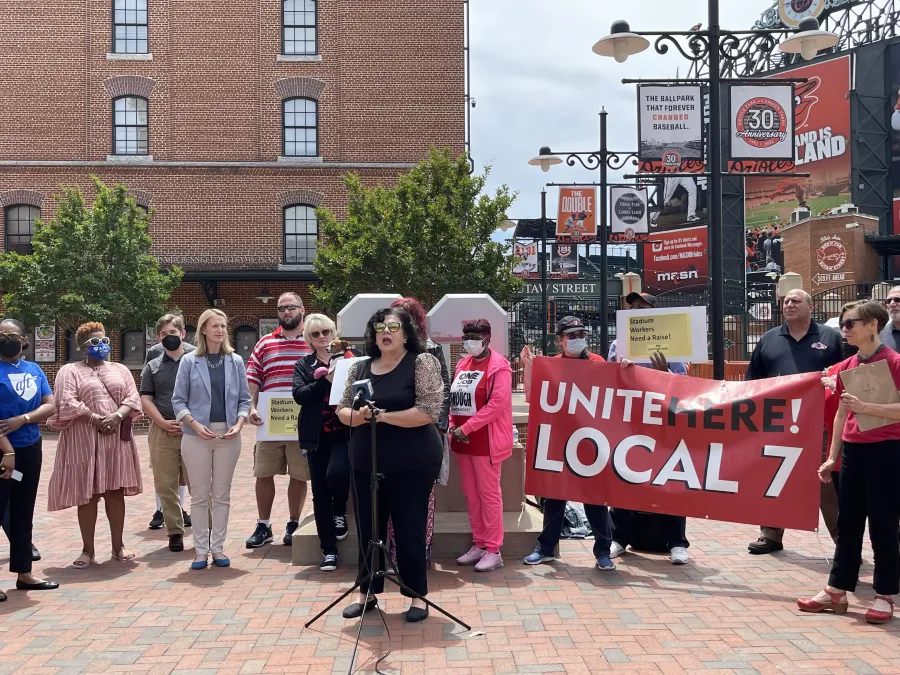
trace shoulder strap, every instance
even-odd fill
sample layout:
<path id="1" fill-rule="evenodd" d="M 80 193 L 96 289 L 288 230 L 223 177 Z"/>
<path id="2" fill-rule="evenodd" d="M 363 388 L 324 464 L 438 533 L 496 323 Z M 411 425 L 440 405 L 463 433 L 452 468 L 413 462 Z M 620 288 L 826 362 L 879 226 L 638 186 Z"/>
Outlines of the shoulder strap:
<path id="1" fill-rule="evenodd" d="M 121 406 L 121 400 L 117 400 L 117 398 L 111 392 L 99 371 L 98 372 L 98 378 L 103 385 L 109 396 L 113 399 L 117 406 Z M 111 368 L 114 367 L 111 363 L 107 365 Z"/>

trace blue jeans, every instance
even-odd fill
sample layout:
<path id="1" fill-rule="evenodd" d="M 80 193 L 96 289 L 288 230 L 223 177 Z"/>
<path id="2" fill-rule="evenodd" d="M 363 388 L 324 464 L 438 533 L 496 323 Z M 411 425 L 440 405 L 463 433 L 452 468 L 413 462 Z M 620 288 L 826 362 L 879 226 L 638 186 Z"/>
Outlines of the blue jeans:
<path id="1" fill-rule="evenodd" d="M 559 542 L 564 520 L 566 501 L 547 498 L 544 503 L 542 531 L 537 539 L 538 546 L 544 555 L 552 555 Z M 584 504 L 585 513 L 593 531 L 594 541 L 593 552 L 595 559 L 601 556 L 609 556 L 611 543 L 611 529 L 608 508 L 605 506 Z"/>

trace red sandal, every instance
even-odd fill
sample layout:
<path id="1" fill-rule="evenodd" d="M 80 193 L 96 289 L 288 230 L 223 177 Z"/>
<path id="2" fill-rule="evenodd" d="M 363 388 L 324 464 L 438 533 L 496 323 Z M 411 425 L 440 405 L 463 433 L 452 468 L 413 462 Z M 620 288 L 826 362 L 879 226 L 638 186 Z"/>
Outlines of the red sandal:
<path id="1" fill-rule="evenodd" d="M 876 595 L 875 598 L 876 601 L 880 599 L 886 601 L 890 606 L 890 611 L 880 611 L 873 608 L 868 610 L 865 616 L 867 622 L 871 624 L 884 624 L 891 620 L 893 616 L 894 603 L 891 597 L 880 595 Z"/>
<path id="2" fill-rule="evenodd" d="M 826 610 L 830 610 L 837 614 L 843 614 L 847 612 L 849 606 L 846 597 L 846 591 L 841 591 L 836 593 L 823 589 L 830 599 L 828 602 L 820 602 L 811 598 L 801 598 L 797 600 L 797 604 L 800 610 L 805 612 L 818 613 Z"/>

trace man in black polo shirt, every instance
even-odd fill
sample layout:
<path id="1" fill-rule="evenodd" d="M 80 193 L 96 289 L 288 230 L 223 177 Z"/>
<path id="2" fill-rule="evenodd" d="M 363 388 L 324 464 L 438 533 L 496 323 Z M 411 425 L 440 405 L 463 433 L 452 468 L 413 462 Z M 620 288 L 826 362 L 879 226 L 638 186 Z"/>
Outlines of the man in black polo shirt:
<path id="1" fill-rule="evenodd" d="M 744 380 L 755 380 L 773 377 L 814 372 L 821 373 L 830 366 L 842 360 L 841 345 L 841 334 L 827 326 L 811 321 L 812 299 L 805 291 L 798 289 L 788 292 L 783 299 L 784 324 L 765 333 L 755 347 Z M 762 526 L 758 540 L 749 544 L 748 549 L 751 554 L 764 554 L 782 550 L 784 529 Z M 822 483 L 820 508 L 833 540 L 836 534 L 837 506 L 837 497 L 833 484 Z"/>
<path id="2" fill-rule="evenodd" d="M 900 352 L 900 285 L 893 287 L 888 293 L 887 298 L 883 301 L 890 317 L 890 321 L 880 335 L 881 342 L 896 351 Z"/>

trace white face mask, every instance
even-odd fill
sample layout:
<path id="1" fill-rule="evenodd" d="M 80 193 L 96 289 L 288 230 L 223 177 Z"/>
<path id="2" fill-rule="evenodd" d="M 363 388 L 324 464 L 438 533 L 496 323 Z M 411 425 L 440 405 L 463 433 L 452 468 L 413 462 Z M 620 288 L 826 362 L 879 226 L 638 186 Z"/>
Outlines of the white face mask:
<path id="1" fill-rule="evenodd" d="M 481 354 L 484 350 L 483 340 L 465 340 L 463 343 L 463 347 L 465 351 L 469 354 L 473 356 L 477 356 Z"/>
<path id="2" fill-rule="evenodd" d="M 565 352 L 570 356 L 578 356 L 585 350 L 587 343 L 585 338 L 581 338 L 579 339 L 567 339 L 565 347 Z"/>

